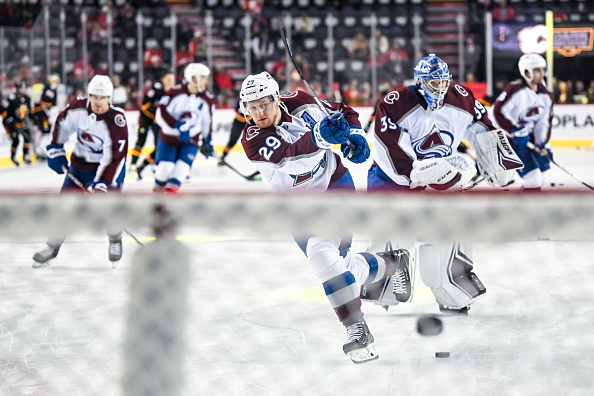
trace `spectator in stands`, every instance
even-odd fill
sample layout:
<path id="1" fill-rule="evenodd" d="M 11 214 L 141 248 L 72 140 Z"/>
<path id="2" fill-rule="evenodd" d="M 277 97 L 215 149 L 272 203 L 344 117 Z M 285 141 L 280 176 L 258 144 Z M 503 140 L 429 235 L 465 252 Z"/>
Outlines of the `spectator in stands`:
<path id="1" fill-rule="evenodd" d="M 588 103 L 594 103 L 594 80 L 590 81 L 589 87 L 587 91 L 587 97 Z"/>
<path id="2" fill-rule="evenodd" d="M 568 16 L 562 11 L 560 7 L 555 7 L 553 11 L 553 22 L 556 23 L 560 23 L 567 22 L 568 20 Z"/>
<path id="3" fill-rule="evenodd" d="M 387 37 L 382 33 L 380 29 L 376 29 L 375 33 L 376 47 L 376 52 L 378 57 L 386 53 L 389 49 L 389 41 Z"/>
<path id="4" fill-rule="evenodd" d="M 386 62 L 382 72 L 393 80 L 391 85 L 395 86 L 398 81 L 402 81 L 410 68 L 409 66 L 410 58 L 408 54 L 404 49 L 398 39 L 394 39 L 392 47 L 385 55 Z"/>
<path id="5" fill-rule="evenodd" d="M 144 54 L 144 66 L 145 70 L 149 75 L 148 77 L 152 80 L 158 76 L 163 65 L 163 56 L 161 48 L 158 44 L 154 44 L 154 45 L 148 48 L 147 49 Z"/>
<path id="6" fill-rule="evenodd" d="M 259 34 L 254 36 L 251 41 L 251 65 L 253 73 L 257 74 L 266 69 L 265 62 L 272 57 L 276 50 L 274 41 L 270 39 L 268 32 L 265 30 Z"/>
<path id="7" fill-rule="evenodd" d="M 206 59 L 206 42 L 201 30 L 196 30 L 192 39 L 189 44 L 188 49 L 189 52 L 193 57 L 195 63 L 205 63 Z"/>
<path id="8" fill-rule="evenodd" d="M 284 54 L 283 54 L 279 59 L 275 61 L 270 69 L 270 73 L 278 83 L 281 89 L 281 91 L 284 90 L 287 82 L 286 57 Z"/>
<path id="9" fill-rule="evenodd" d="M 176 80 L 181 81 L 183 77 L 183 71 L 187 65 L 194 62 L 194 56 L 190 53 L 186 44 L 182 44 L 178 46 L 178 50 L 176 53 Z"/>
<path id="10" fill-rule="evenodd" d="M 221 65 L 217 64 L 214 67 L 214 79 L 215 91 L 218 95 L 217 96 L 217 101 L 221 104 L 225 103 L 229 104 L 231 99 L 235 96 L 233 92 L 233 81 L 231 76 Z M 218 105 L 217 103 L 217 108 L 223 108 Z"/>
<path id="11" fill-rule="evenodd" d="M 575 87 L 573 97 L 573 102 L 579 104 L 584 104 L 588 103 L 587 93 L 585 87 L 584 82 L 578 79 L 575 83 Z"/>
<path id="12" fill-rule="evenodd" d="M 187 47 L 194 36 L 194 31 L 192 27 L 191 27 L 187 18 L 180 18 L 179 22 L 176 27 L 176 42 L 178 48 L 184 45 Z"/>
<path id="13" fill-rule="evenodd" d="M 369 57 L 369 42 L 363 33 L 358 33 L 354 38 L 350 45 L 348 49 L 349 57 L 352 59 L 356 59 L 363 60 L 367 61 Z"/>
<path id="14" fill-rule="evenodd" d="M 112 102 L 115 107 L 125 108 L 128 101 L 128 96 L 126 88 L 121 83 L 119 74 L 114 74 L 112 79 L 113 87 Z"/>
<path id="15" fill-rule="evenodd" d="M 290 84 L 290 91 L 300 90 L 307 91 L 307 90 L 299 74 L 295 68 L 292 69 Z M 301 72 L 302 76 L 307 79 L 309 76 L 309 67 L 307 62 L 303 58 L 301 54 L 295 54 L 294 57 L 295 63 Z"/>
<path id="16" fill-rule="evenodd" d="M 115 29 L 116 35 L 123 39 L 127 37 L 134 37 L 136 33 L 137 28 L 136 21 L 136 13 L 129 2 L 126 2 L 123 6 L 119 8 L 115 20 Z"/>
<path id="17" fill-rule="evenodd" d="M 73 84 L 74 83 L 84 84 L 84 78 L 85 80 L 84 71 L 84 65 L 82 59 L 75 63 L 72 75 Z M 94 68 L 92 66 L 90 60 L 90 54 L 88 53 L 86 54 L 87 62 L 87 79 L 90 80 L 95 74 Z M 84 88 L 86 89 L 86 85 Z"/>
<path id="18" fill-rule="evenodd" d="M 507 0 L 498 0 L 497 3 L 493 8 L 492 17 L 496 20 L 502 22 L 512 21 L 515 17 L 515 12 L 513 8 L 508 4 L 507 5 Z"/>
<path id="19" fill-rule="evenodd" d="M 471 73 L 476 76 L 477 72 L 478 65 L 480 61 L 481 53 L 481 49 L 475 42 L 474 37 L 470 36 L 466 38 L 466 44 L 464 52 L 464 58 L 465 70 L 467 73 Z"/>
<path id="20" fill-rule="evenodd" d="M 357 79 L 353 78 L 350 82 L 349 86 L 344 90 L 345 100 L 347 105 L 352 107 L 361 105 L 363 100 L 362 98 L 363 96 L 359 89 L 359 83 Z"/>

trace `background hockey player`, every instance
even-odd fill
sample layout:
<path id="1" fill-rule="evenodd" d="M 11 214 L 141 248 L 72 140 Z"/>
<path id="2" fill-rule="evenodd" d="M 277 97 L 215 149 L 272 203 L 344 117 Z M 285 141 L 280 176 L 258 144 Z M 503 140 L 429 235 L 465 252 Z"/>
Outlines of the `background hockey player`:
<path id="1" fill-rule="evenodd" d="M 160 100 L 175 84 L 175 74 L 170 71 L 164 74 L 159 80 L 154 82 L 151 88 L 146 93 L 143 98 L 140 114 L 139 121 L 136 144 L 132 151 L 130 165 L 130 169 L 136 171 L 139 179 L 142 179 L 142 172 L 147 165 L 154 163 L 155 157 L 155 149 L 136 166 L 138 160 L 147 138 L 149 130 L 153 131 L 153 135 L 155 140 L 155 148 L 157 147 L 158 131 L 158 126 L 155 121 L 155 114 Z"/>
<path id="2" fill-rule="evenodd" d="M 236 110 L 235 116 L 233 121 L 229 138 L 228 142 L 224 148 L 219 161 L 219 165 L 224 165 L 225 159 L 228 154 L 233 148 L 239 139 L 244 128 L 246 124 L 246 117 L 243 113 L 240 108 L 240 103 L 238 102 L 235 110 Z"/>
<path id="3" fill-rule="evenodd" d="M 312 96 L 300 90 L 280 97 L 278 84 L 266 71 L 256 75 L 250 75 L 243 82 L 240 93 L 241 106 L 245 115 L 251 117 L 243 131 L 242 144 L 248 157 L 275 191 L 324 191 L 328 189 L 341 189 L 354 190 L 354 183 L 348 170 L 342 163 L 340 156 L 330 150 L 334 144 L 341 144 L 343 153 L 354 163 L 363 163 L 369 156 L 369 147 L 355 111 L 341 103 L 323 103 L 333 114 L 329 117 L 319 108 Z M 382 280 L 393 275 L 395 291 L 404 302 L 410 293 L 410 284 L 401 283 L 408 262 L 402 252 L 384 252 L 385 258 L 373 253 L 345 254 L 351 243 L 340 238 L 314 237 L 295 237 L 295 239 L 308 258 L 309 263 L 324 287 L 325 292 L 340 321 L 347 328 L 347 341 L 342 349 L 356 364 L 379 358 L 373 346 L 374 340 L 363 318 L 359 293 L 360 286 Z"/>
<path id="4" fill-rule="evenodd" d="M 388 93 L 377 106 L 373 154 L 374 162 L 368 173 L 368 191 L 426 189 L 453 191 L 463 189 L 476 173 L 474 165 L 455 151 L 463 138 L 467 138 L 475 150 L 480 173 L 490 185 L 504 186 L 513 179 L 515 169 L 523 165 L 511 148 L 504 131 L 495 128 L 489 119 L 485 108 L 474 98 L 472 93 L 457 83 L 451 85 L 451 78 L 447 64 L 432 54 L 420 60 L 414 69 L 415 85 Z M 479 296 L 485 293 L 485 288 L 472 271 L 472 255 L 470 247 L 456 243 L 443 244 L 421 246 L 419 257 L 420 272 L 424 281 L 432 290 L 442 309 L 464 310 Z"/>
<path id="5" fill-rule="evenodd" d="M 25 81 L 20 81 L 15 84 L 16 92 L 9 95 L 2 103 L 2 109 L 3 123 L 6 129 L 8 135 L 12 141 L 11 150 L 11 160 L 16 166 L 20 166 L 17 156 L 17 151 L 19 143 L 19 136 L 23 137 L 23 162 L 27 164 L 31 163 L 30 155 L 31 137 L 31 131 L 28 124 L 28 117 L 31 109 L 30 105 L 31 101 L 30 97 L 26 93 L 27 87 Z"/>
<path id="6" fill-rule="evenodd" d="M 66 166 L 69 173 L 85 185 L 91 193 L 106 193 L 110 191 L 120 191 L 124 182 L 128 144 L 128 131 L 124 111 L 113 107 L 110 102 L 113 91 L 113 86 L 109 76 L 97 75 L 90 80 L 88 87 L 88 95 L 81 95 L 70 101 L 58 116 L 51 132 L 51 144 L 47 146 L 48 156 L 48 166 L 58 174 L 63 174 Z M 64 238 L 58 237 L 48 239 L 47 247 L 33 255 L 34 267 L 46 266 L 50 260 L 56 257 Z M 122 257 L 122 231 L 108 230 L 109 241 L 108 258 L 114 265 Z M 64 146 L 74 132 L 78 134 L 69 165 Z M 67 175 L 60 191 L 80 191 L 80 187 Z"/>
<path id="7" fill-rule="evenodd" d="M 54 73 L 48 76 L 47 81 L 42 88 L 39 99 L 31 111 L 32 117 L 41 132 L 41 136 L 35 146 L 35 152 L 37 160 L 45 160 L 47 157 L 47 153 L 45 149 L 50 139 L 50 120 L 57 115 L 57 110 L 56 106 L 57 100 L 57 91 L 60 81 L 60 76 Z M 54 117 L 51 116 L 55 110 Z"/>
<path id="8" fill-rule="evenodd" d="M 513 147 L 517 154 L 524 164 L 524 168 L 517 171 L 523 180 L 523 188 L 540 190 L 546 182 L 547 172 L 550 168 L 550 159 L 552 155 L 551 146 L 549 142 L 552 124 L 554 96 L 543 84 L 546 66 L 545 58 L 537 54 L 525 54 L 519 58 L 518 67 L 522 78 L 510 82 L 499 96 L 494 105 L 494 116 L 500 127 L 506 130 L 513 140 Z M 529 142 L 535 145 L 538 151 L 533 150 L 528 147 Z"/>
<path id="9" fill-rule="evenodd" d="M 156 155 L 155 192 L 176 193 L 185 179 L 189 175 L 192 164 L 197 154 L 199 142 L 202 138 L 202 145 L 201 152 L 210 154 L 212 149 L 210 144 L 212 116 L 214 109 L 214 103 L 211 95 L 206 92 L 209 80 L 210 71 L 208 67 L 199 63 L 191 63 L 184 70 L 184 83 L 175 86 L 162 97 L 156 115 L 156 121 L 160 128 L 160 132 Z"/>

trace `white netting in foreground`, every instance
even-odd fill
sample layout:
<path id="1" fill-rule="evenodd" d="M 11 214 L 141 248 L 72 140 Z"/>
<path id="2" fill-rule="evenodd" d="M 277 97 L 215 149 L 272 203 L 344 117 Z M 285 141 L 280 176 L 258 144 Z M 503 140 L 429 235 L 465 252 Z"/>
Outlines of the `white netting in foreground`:
<path id="1" fill-rule="evenodd" d="M 408 237 L 415 235 L 433 239 L 466 239 L 476 241 L 509 241 L 546 234 L 551 236 L 570 238 L 594 237 L 594 195 L 589 192 L 531 194 L 512 193 L 494 194 L 483 193 L 473 194 L 353 194 L 327 193 L 323 195 L 227 194 L 206 193 L 172 197 L 132 195 L 115 196 L 45 195 L 37 196 L 25 195 L 3 196 L 0 211 L 0 235 L 17 236 L 44 235 L 92 229 L 99 230 L 111 226 L 134 229 L 150 226 L 153 220 L 152 209 L 156 204 L 164 205 L 180 225 L 199 225 L 212 230 L 241 229 L 264 235 L 277 235 L 284 232 L 308 232 L 316 234 L 340 234 L 345 232 L 357 232 L 379 239 L 389 235 L 393 237 Z"/>
<path id="2" fill-rule="evenodd" d="M 206 194 L 169 197 L 123 195 L 119 197 L 6 195 L 0 198 L 0 302 L 0 394 L 182 395 L 491 394 L 588 394 L 594 387 L 594 342 L 591 335 L 594 268 L 591 264 L 594 216 L 593 194 L 454 194 L 405 194 L 390 195 L 345 194 L 303 196 Z M 443 317 L 445 330 L 439 337 L 427 338 L 415 333 L 416 318 L 425 313 L 439 313 L 433 296 L 417 276 L 413 302 L 385 310 L 369 303 L 362 306 L 381 358 L 376 362 L 354 366 L 341 350 L 346 334 L 336 319 L 317 280 L 291 237 L 293 230 L 325 234 L 354 232 L 353 251 L 365 250 L 369 239 L 411 240 L 415 237 L 474 240 L 475 271 L 489 291 L 465 317 Z M 124 235 L 124 258 L 114 271 L 107 260 L 107 238 L 101 229 L 114 225 L 127 228 L 146 246 L 142 247 Z M 45 236 L 64 232 L 69 234 L 58 256 L 48 268 L 31 269 L 31 255 L 45 245 Z M 154 206 L 164 205 L 179 222 L 178 238 L 152 238 L 151 225 L 155 223 Z M 450 351 L 450 359 L 435 359 L 438 351 Z"/>

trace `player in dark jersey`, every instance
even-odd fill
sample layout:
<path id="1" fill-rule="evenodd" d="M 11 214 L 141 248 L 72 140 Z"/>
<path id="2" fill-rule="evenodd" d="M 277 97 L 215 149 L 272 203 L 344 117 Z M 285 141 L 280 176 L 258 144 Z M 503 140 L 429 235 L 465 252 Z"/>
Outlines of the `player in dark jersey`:
<path id="1" fill-rule="evenodd" d="M 149 129 L 153 131 L 153 135 L 155 139 L 155 148 L 157 146 L 158 132 L 158 127 L 155 121 L 155 114 L 161 98 L 170 89 L 175 85 L 175 73 L 168 71 L 157 81 L 154 82 L 152 87 L 146 93 L 143 98 L 140 114 L 138 129 L 138 137 L 131 156 L 131 170 L 135 170 L 140 180 L 142 177 L 142 170 L 148 165 L 154 163 L 155 157 L 155 149 L 152 152 L 137 165 L 136 165 L 142 150 L 146 142 Z"/>
<path id="2" fill-rule="evenodd" d="M 240 103 L 238 102 L 236 107 L 236 111 L 234 120 L 232 124 L 230 136 L 228 141 L 226 145 L 223 150 L 222 154 L 219 161 L 219 165 L 222 166 L 225 164 L 225 158 L 233 148 L 241 136 L 241 134 L 246 124 L 246 116 L 242 112 L 240 108 Z"/>
<path id="3" fill-rule="evenodd" d="M 31 101 L 30 97 L 26 94 L 26 84 L 23 80 L 16 83 L 16 92 L 9 95 L 7 99 L 3 100 L 2 105 L 2 109 L 3 123 L 6 129 L 8 136 L 12 139 L 11 156 L 12 162 L 19 167 L 19 162 L 16 154 L 19 143 L 19 135 L 23 136 L 23 161 L 27 164 L 31 163 L 29 152 L 31 141 L 31 134 L 28 123 L 27 118 L 31 110 L 30 105 Z"/>
<path id="4" fill-rule="evenodd" d="M 31 112 L 32 119 L 38 127 L 42 134 L 38 141 L 35 143 L 36 158 L 39 160 L 45 160 L 47 157 L 47 152 L 45 151 L 45 147 L 49 141 L 49 137 L 51 126 L 49 122 L 51 109 L 56 107 L 57 100 L 57 91 L 60 81 L 60 76 L 55 73 L 48 76 L 47 81 L 42 88 L 41 95 L 38 102 L 36 102 Z"/>

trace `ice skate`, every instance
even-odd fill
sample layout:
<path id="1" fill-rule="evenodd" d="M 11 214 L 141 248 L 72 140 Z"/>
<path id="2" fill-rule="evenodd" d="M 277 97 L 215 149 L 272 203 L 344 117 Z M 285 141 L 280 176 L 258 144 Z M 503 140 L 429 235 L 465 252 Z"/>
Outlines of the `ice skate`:
<path id="1" fill-rule="evenodd" d="M 31 163 L 30 155 L 27 153 L 23 155 L 23 160 L 25 164 L 30 165 Z"/>
<path id="2" fill-rule="evenodd" d="M 378 255 L 393 262 L 396 268 L 395 272 L 392 277 L 392 291 L 398 302 L 408 302 L 412 295 L 412 286 L 410 266 L 410 252 L 405 249 L 397 249 L 388 252 L 378 253 Z"/>
<path id="3" fill-rule="evenodd" d="M 142 180 L 142 172 L 144 169 L 146 165 L 142 164 L 141 165 L 137 165 L 134 170 L 136 172 L 138 180 Z"/>
<path id="4" fill-rule="evenodd" d="M 57 256 L 61 246 L 53 247 L 48 245 L 40 251 L 34 254 L 33 258 L 34 262 L 32 266 L 35 268 L 43 267 L 49 265 L 49 261 Z"/>
<path id="5" fill-rule="evenodd" d="M 110 241 L 108 252 L 110 262 L 112 262 L 112 268 L 116 268 L 118 263 L 122 256 L 123 248 L 122 242 L 121 239 L 120 240 L 114 241 Z"/>
<path id="6" fill-rule="evenodd" d="M 12 155 L 11 157 L 11 161 L 18 167 L 20 166 L 19 162 L 16 156 L 17 155 Z"/>
<path id="7" fill-rule="evenodd" d="M 378 359 L 379 357 L 373 345 L 374 339 L 368 328 L 367 323 L 363 320 L 347 327 L 347 341 L 343 346 L 344 353 L 349 356 L 354 363 L 359 364 Z"/>

